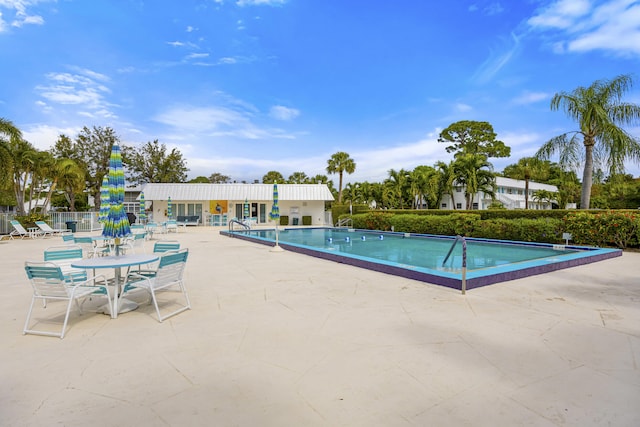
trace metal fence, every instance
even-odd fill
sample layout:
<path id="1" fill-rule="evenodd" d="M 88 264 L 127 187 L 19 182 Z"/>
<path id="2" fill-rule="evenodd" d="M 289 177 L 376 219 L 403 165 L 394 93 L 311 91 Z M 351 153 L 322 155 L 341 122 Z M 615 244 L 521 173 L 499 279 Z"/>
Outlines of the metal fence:
<path id="1" fill-rule="evenodd" d="M 53 228 L 59 229 L 64 228 L 68 228 L 67 222 L 75 222 L 75 227 L 77 232 L 89 232 L 99 230 L 101 230 L 101 225 L 98 221 L 98 212 L 49 212 L 49 218 L 46 222 Z M 15 214 L 9 213 L 0 213 L 0 234 L 9 234 L 13 229 L 13 228 L 9 221 L 15 218 Z"/>

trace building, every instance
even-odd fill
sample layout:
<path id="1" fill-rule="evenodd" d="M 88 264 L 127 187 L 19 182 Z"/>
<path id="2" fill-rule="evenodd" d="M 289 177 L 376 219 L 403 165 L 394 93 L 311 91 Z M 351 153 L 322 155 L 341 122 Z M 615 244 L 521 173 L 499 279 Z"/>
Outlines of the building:
<path id="1" fill-rule="evenodd" d="M 251 221 L 256 224 L 275 224 L 269 217 L 273 203 L 273 184 L 149 184 L 142 185 L 148 220 L 162 222 L 168 219 L 169 198 L 171 202 L 172 219 L 184 216 L 198 216 L 200 225 L 226 225 L 226 221 L 233 218 L 241 219 L 245 217 L 245 205 L 247 205 Z M 310 217 L 312 225 L 324 225 L 331 224 L 331 219 L 325 217 L 325 202 L 334 200 L 333 195 L 326 184 L 278 184 L 278 203 L 280 215 L 289 217 L 289 225 L 303 225 L 303 217 Z"/>
<path id="2" fill-rule="evenodd" d="M 502 177 L 496 177 L 496 185 L 495 200 L 501 203 L 507 209 L 525 209 L 525 181 Z M 528 198 L 529 209 L 539 210 L 552 209 L 552 205 L 557 202 L 554 200 L 539 200 L 534 197 L 534 193 L 539 190 L 544 190 L 550 193 L 557 193 L 557 186 L 529 181 Z M 441 201 L 440 209 L 466 209 L 466 203 L 464 186 L 454 185 L 453 206 L 450 195 L 445 195 Z M 486 210 L 495 201 L 490 196 L 482 192 L 474 195 L 472 209 Z"/>

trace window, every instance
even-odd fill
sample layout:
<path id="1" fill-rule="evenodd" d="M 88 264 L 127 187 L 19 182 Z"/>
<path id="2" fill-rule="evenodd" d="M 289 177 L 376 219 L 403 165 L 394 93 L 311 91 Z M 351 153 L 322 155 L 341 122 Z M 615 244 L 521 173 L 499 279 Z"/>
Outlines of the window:
<path id="1" fill-rule="evenodd" d="M 442 203 L 441 206 L 442 209 L 446 209 L 447 207 L 447 203 Z"/>
<path id="2" fill-rule="evenodd" d="M 523 195 L 523 191 L 522 189 L 518 189 L 517 192 L 518 195 Z"/>
<path id="3" fill-rule="evenodd" d="M 472 208 L 472 209 L 477 210 L 479 209 L 479 206 L 477 202 L 475 203 L 473 203 Z"/>
<path id="4" fill-rule="evenodd" d="M 456 192 L 462 192 L 462 187 L 455 187 Z"/>
<path id="5" fill-rule="evenodd" d="M 460 203 L 456 203 L 456 209 L 462 209 L 462 204 Z"/>
<path id="6" fill-rule="evenodd" d="M 507 189 L 507 194 L 512 194 L 512 189 L 510 188 Z"/>

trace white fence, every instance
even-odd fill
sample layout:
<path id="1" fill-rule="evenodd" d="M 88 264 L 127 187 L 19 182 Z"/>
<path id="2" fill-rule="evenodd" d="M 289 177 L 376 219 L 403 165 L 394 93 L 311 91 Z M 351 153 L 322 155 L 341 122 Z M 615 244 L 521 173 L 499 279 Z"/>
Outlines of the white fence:
<path id="1" fill-rule="evenodd" d="M 76 232 L 89 232 L 99 230 L 101 230 L 101 225 L 98 221 L 98 212 L 49 212 L 49 218 L 46 222 L 54 228 L 67 228 L 67 222 L 75 222 Z M 0 215 L 0 234 L 9 234 L 13 229 L 9 221 L 15 218 L 15 214 L 4 213 Z"/>

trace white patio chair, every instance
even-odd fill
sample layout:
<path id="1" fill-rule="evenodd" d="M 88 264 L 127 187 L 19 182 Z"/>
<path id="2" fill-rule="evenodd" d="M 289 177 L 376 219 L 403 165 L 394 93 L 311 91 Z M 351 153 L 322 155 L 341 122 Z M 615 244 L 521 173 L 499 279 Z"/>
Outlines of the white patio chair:
<path id="1" fill-rule="evenodd" d="M 10 232 L 10 239 L 13 240 L 14 236 L 20 236 L 21 239 L 24 239 L 26 237 L 34 237 L 33 233 L 28 232 L 22 225 L 19 221 L 15 220 L 10 220 L 11 225 L 13 226 L 14 230 Z"/>
<path id="2" fill-rule="evenodd" d="M 52 236 L 55 235 L 59 235 L 68 230 L 66 229 L 54 229 L 48 224 L 44 221 L 35 221 L 35 223 L 40 229 L 45 237 L 48 235 Z"/>
<path id="3" fill-rule="evenodd" d="M 175 252 L 171 251 L 167 252 L 160 257 L 159 265 L 154 275 L 150 276 L 141 274 L 137 272 L 128 273 L 125 280 L 125 285 L 119 297 L 121 299 L 125 295 L 138 289 L 142 289 L 148 292 L 155 308 L 159 322 L 163 322 L 166 319 L 187 310 L 191 308 L 190 303 L 183 279 L 184 271 L 188 254 L 188 249 L 183 249 Z M 171 288 L 178 288 L 173 290 L 181 292 L 185 300 L 185 305 L 176 304 L 180 305 L 179 308 L 167 314 L 162 315 L 158 304 L 157 293 L 161 291 L 167 292 L 172 290 Z M 165 302 L 163 305 L 172 304 Z"/>
<path id="4" fill-rule="evenodd" d="M 167 220 L 165 226 L 167 234 L 168 233 L 172 232 L 176 233 L 178 229 L 177 221 L 175 220 Z"/>
<path id="5" fill-rule="evenodd" d="M 72 262 L 83 259 L 83 250 L 81 246 L 73 244 L 73 245 L 67 244 L 69 245 L 53 246 L 44 250 L 44 261 L 53 263 L 60 267 L 67 282 L 80 282 L 88 280 L 87 270 L 70 267 Z"/>
<path id="6" fill-rule="evenodd" d="M 50 336 L 56 336 L 60 338 L 64 338 L 73 301 L 82 315 L 82 306 L 88 297 L 96 293 L 102 293 L 109 297 L 109 293 L 106 278 L 100 275 L 85 281 L 76 281 L 72 279 L 67 281 L 61 268 L 52 262 L 29 262 L 25 262 L 25 271 L 33 289 L 32 298 L 24 328 L 22 334 L 30 334 Z M 43 300 L 43 308 L 47 308 L 47 301 L 67 301 L 67 305 L 61 332 L 54 332 L 45 330 L 35 329 L 29 327 L 36 299 Z"/>

